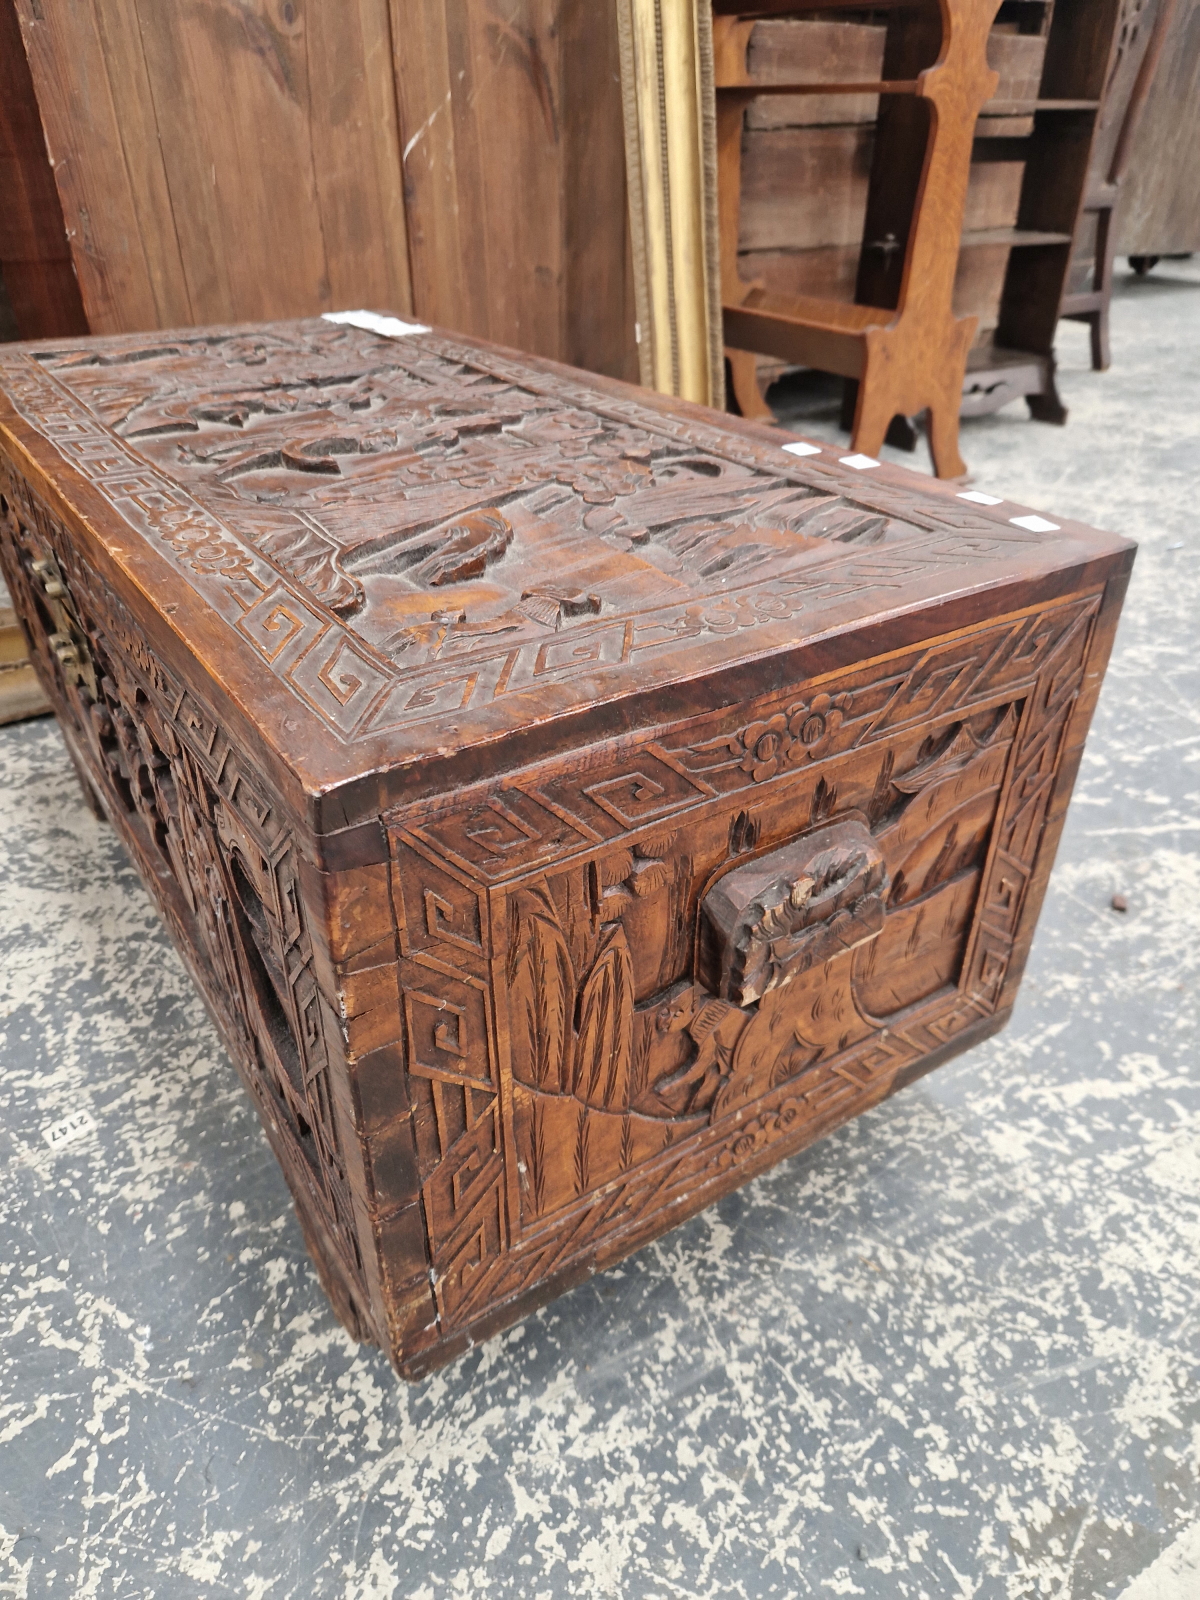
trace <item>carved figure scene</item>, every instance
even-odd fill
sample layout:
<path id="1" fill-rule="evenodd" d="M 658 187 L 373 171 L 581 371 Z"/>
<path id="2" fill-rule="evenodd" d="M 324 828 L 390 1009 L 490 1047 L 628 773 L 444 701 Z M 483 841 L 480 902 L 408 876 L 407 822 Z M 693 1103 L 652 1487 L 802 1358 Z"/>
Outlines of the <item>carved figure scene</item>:
<path id="1" fill-rule="evenodd" d="M 639 1226 L 639 1218 L 812 1136 L 889 1092 L 900 1074 L 995 1015 L 1095 614 L 1086 597 L 934 641 L 808 687 L 534 767 L 454 796 L 398 809 L 390 821 L 407 1019 L 408 1084 L 424 1210 L 445 1314 L 462 1315 L 507 1284 Z M 509 1267 L 475 1268 L 504 1248 Z"/>
<path id="2" fill-rule="evenodd" d="M 846 756 L 820 775 L 800 773 L 766 791 L 751 809 L 715 803 L 689 814 L 686 830 L 644 834 L 575 868 L 533 878 L 509 892 L 505 985 L 512 1060 L 514 1126 L 521 1155 L 523 1213 L 533 1220 L 571 1203 L 711 1123 L 733 1115 L 793 1080 L 802 1107 L 806 1073 L 862 1043 L 905 1010 L 958 983 L 1019 713 L 1011 702 L 922 736 Z M 752 728 L 725 747 L 752 743 Z"/>
<path id="3" fill-rule="evenodd" d="M 545 637 L 592 619 L 702 597 L 730 581 L 792 574 L 806 553 L 828 551 L 830 541 L 873 546 L 911 527 L 874 509 L 715 454 L 606 416 L 593 395 L 587 408 L 436 353 L 425 342 L 384 341 L 353 328 L 307 324 L 303 336 L 211 334 L 116 352 L 88 349 L 39 359 L 145 460 L 167 471 L 215 515 L 235 524 L 268 558 L 352 624 L 359 636 L 407 668 L 484 646 Z"/>

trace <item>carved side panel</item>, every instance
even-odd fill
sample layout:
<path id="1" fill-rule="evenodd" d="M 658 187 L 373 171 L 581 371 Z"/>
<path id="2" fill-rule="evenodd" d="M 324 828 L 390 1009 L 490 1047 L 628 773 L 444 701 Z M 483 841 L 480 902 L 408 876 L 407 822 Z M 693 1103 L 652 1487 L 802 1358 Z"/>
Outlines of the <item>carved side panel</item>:
<path id="1" fill-rule="evenodd" d="M 1012 1001 L 1005 980 L 1100 597 L 1090 594 L 949 636 L 787 695 L 616 742 L 390 818 L 397 899 L 405 906 L 410 1065 L 414 1092 L 425 1096 L 422 1195 L 444 1333 L 552 1273 L 615 1254 L 668 1225 L 678 1205 L 695 1206 L 881 1098 L 925 1058 Z"/>
<path id="2" fill-rule="evenodd" d="M 68 739 L 157 895 L 164 916 L 192 964 L 260 1110 L 275 1131 L 296 1197 L 315 1211 L 362 1303 L 339 1306 L 352 1325 L 362 1319 L 367 1294 L 343 1151 L 344 1130 L 333 1097 L 328 1043 L 332 1015 L 314 977 L 311 940 L 305 921 L 294 839 L 246 759 L 194 697 L 150 651 L 135 621 L 96 576 L 29 486 L 7 474 L 0 481 L 5 576 L 26 619 Z"/>

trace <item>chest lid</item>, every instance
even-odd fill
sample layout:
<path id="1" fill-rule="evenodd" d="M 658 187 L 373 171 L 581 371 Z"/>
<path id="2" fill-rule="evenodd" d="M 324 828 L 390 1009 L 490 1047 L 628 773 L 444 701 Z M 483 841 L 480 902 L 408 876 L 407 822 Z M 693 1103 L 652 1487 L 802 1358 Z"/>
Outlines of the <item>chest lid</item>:
<path id="1" fill-rule="evenodd" d="M 0 358 L 0 444 L 77 531 L 87 529 L 118 581 L 127 579 L 152 643 L 173 638 L 239 715 L 247 715 L 315 806 L 340 791 L 325 825 L 339 826 L 381 803 L 471 777 L 490 756 L 503 764 L 651 720 L 676 705 L 725 703 L 765 688 L 764 676 L 804 676 L 986 615 L 1000 603 L 1020 605 L 1095 578 L 1128 541 L 1003 502 L 983 505 L 958 489 L 824 445 L 794 454 L 787 435 L 493 346 L 392 322 L 393 336 L 326 319 L 11 347 Z"/>

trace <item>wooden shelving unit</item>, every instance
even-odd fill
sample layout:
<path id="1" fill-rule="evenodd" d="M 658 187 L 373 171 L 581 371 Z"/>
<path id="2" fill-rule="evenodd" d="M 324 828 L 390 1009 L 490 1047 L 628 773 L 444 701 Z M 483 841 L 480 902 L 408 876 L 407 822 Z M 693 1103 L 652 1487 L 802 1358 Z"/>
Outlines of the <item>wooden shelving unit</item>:
<path id="1" fill-rule="evenodd" d="M 1059 315 L 1090 326 L 1093 369 L 1106 370 L 1109 364 L 1108 318 L 1117 241 L 1114 219 L 1138 127 L 1178 8 L 1177 0 L 1125 0 L 1117 25 L 1103 102 L 1099 110 L 1081 211 L 1076 227 L 1072 253 Z M 1190 149 L 1184 133 L 1184 149 Z"/>
<path id="2" fill-rule="evenodd" d="M 1046 39 L 1046 51 L 1037 100 L 1024 105 L 994 103 L 987 108 L 988 116 L 1032 115 L 1033 128 L 1024 138 L 976 138 L 972 154 L 976 162 L 1022 160 L 1024 167 L 1016 225 L 1003 286 L 996 329 L 991 343 L 972 353 L 963 396 L 964 416 L 994 410 L 1023 394 L 1034 419 L 1063 424 L 1067 415 L 1055 383 L 1054 336 L 1059 316 L 1077 314 L 1069 309 L 1068 276 L 1081 219 L 1089 203 L 1088 174 L 1098 124 L 1122 35 L 1137 0 L 1004 0 L 998 16 Z"/>
<path id="3" fill-rule="evenodd" d="M 955 344 L 961 415 L 979 414 L 1024 395 L 1035 418 L 1060 423 L 1067 417 L 1055 386 L 1053 338 L 1060 313 L 1093 321 L 1093 347 L 1102 336 L 1106 232 L 1088 234 L 1090 216 L 1104 229 L 1113 196 L 1087 174 L 1114 90 L 1128 99 L 1129 52 L 1137 46 L 1139 0 L 1005 0 L 948 7 L 949 28 L 973 27 L 976 49 L 1020 58 L 1023 65 L 970 104 L 960 99 L 954 163 L 925 162 L 934 137 L 924 101 L 931 63 L 939 58 L 942 24 L 938 5 L 801 5 L 765 0 L 751 10 L 735 0 L 715 0 L 717 35 L 727 46 L 717 57 L 723 295 L 733 394 L 746 414 L 767 414 L 757 383 L 759 355 L 838 372 L 847 380 L 843 417 L 857 450 L 873 453 L 886 397 L 871 403 L 868 349 L 883 329 L 909 328 L 914 344 L 950 360 L 949 330 L 971 320 L 954 314 L 954 273 L 971 280 L 966 308 L 990 310 L 963 347 Z M 878 111 L 852 304 L 780 293 L 777 283 L 739 277 L 737 227 L 741 121 L 751 98 L 786 96 L 877 96 Z M 788 79 L 768 82 L 748 64 L 746 42 L 756 20 L 783 18 L 887 21 L 882 58 L 874 57 L 876 77 L 860 70 L 872 57 L 846 44 L 844 57 L 860 66 L 840 82 L 820 81 L 819 60 L 792 59 Z M 962 195 L 989 164 L 1009 195 L 1020 194 L 1005 226 L 963 226 Z M 915 411 L 935 409 L 921 397 L 881 423 L 891 442 L 916 445 Z M 939 475 L 954 475 L 962 459 L 944 443 L 952 430 L 943 422 L 941 447 L 930 438 Z M 931 248 L 942 253 L 936 270 L 937 297 L 926 283 L 917 312 L 911 298 Z M 1099 243 L 1094 281 L 1084 282 L 1088 237 Z M 814 25 L 835 57 L 829 21 Z"/>
<path id="4" fill-rule="evenodd" d="M 979 246 L 1006 245 L 1010 247 L 1025 247 L 1069 243 L 1072 236 L 1068 234 L 1015 228 L 999 227 L 962 233 L 960 240 L 960 248 Z"/>
<path id="5" fill-rule="evenodd" d="M 717 110 L 718 178 L 724 332 L 734 394 L 743 412 L 759 411 L 755 352 L 838 373 L 856 384 L 851 442 L 856 453 L 875 454 L 896 414 L 926 413 L 931 451 L 938 477 L 959 477 L 967 470 L 958 449 L 958 416 L 966 361 L 975 330 L 975 319 L 954 317 L 952 299 L 976 117 L 999 83 L 986 61 L 987 38 L 1000 0 L 919 0 L 904 10 L 863 3 L 835 8 L 847 12 L 889 11 L 881 74 L 877 79 L 822 80 L 804 73 L 764 86 L 749 69 L 747 53 L 757 19 L 798 9 L 766 2 L 748 10 L 736 0 L 715 0 L 713 45 Z M 761 94 L 879 96 L 879 117 L 855 303 L 779 294 L 741 278 L 738 267 L 742 131 L 747 105 Z"/>

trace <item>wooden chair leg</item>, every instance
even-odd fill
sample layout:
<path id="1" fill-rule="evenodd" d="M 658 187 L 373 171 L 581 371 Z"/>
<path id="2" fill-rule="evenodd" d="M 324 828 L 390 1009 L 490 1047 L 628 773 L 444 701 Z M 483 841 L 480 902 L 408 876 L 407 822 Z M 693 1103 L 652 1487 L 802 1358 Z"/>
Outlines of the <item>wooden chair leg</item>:
<path id="1" fill-rule="evenodd" d="M 726 358 L 729 364 L 730 388 L 741 417 L 754 420 L 774 421 L 774 414 L 766 403 L 757 379 L 757 359 L 754 353 L 726 348 Z"/>
<path id="2" fill-rule="evenodd" d="M 920 439 L 920 432 L 917 418 L 908 416 L 903 413 L 896 413 L 890 420 L 885 436 L 885 442 L 897 448 L 912 452 L 916 450 Z M 858 380 L 849 378 L 843 380 L 843 385 L 839 423 L 840 427 L 849 433 L 853 433 L 859 387 Z"/>
<path id="3" fill-rule="evenodd" d="M 880 384 L 871 382 L 871 375 L 869 367 L 857 385 L 857 399 L 851 441 L 851 451 L 877 457 L 895 412 L 892 397 L 881 392 Z"/>
<path id="4" fill-rule="evenodd" d="M 957 404 L 939 401 L 931 404 L 927 412 L 927 424 L 930 452 L 935 474 L 940 479 L 955 479 L 965 476 L 967 468 L 959 449 L 959 409 Z"/>
<path id="5" fill-rule="evenodd" d="M 1097 214 L 1096 269 L 1093 288 L 1102 296 L 1099 308 L 1090 315 L 1091 352 L 1093 370 L 1106 371 L 1110 364 L 1109 337 L 1109 309 L 1114 271 L 1116 238 L 1113 209 L 1110 205 Z"/>
<path id="6" fill-rule="evenodd" d="M 1106 306 L 1090 314 L 1091 356 L 1092 368 L 1096 371 L 1107 371 L 1110 365 L 1110 355 L 1108 317 L 1108 310 Z"/>
<path id="7" fill-rule="evenodd" d="M 857 407 L 859 384 L 858 379 L 846 378 L 843 379 L 839 426 L 848 433 L 853 432 Z"/>
<path id="8" fill-rule="evenodd" d="M 1041 392 L 1025 396 L 1032 419 L 1056 425 L 1065 425 L 1068 416 L 1068 412 L 1059 395 L 1056 384 L 1054 358 L 1050 356 L 1044 379 L 1044 386 Z"/>

